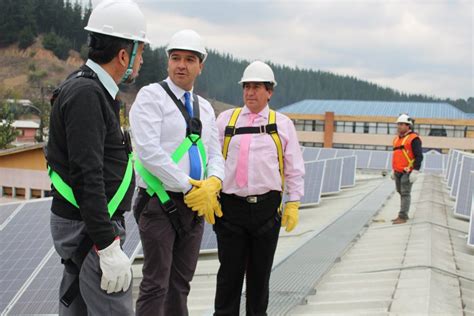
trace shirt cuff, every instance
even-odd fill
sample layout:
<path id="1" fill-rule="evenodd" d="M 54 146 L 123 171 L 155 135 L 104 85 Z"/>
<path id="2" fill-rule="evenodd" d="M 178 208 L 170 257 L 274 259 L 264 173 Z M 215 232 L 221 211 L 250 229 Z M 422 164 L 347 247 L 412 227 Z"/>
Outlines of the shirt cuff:
<path id="1" fill-rule="evenodd" d="M 301 197 L 300 195 L 296 194 L 288 194 L 287 197 L 288 198 L 287 202 L 295 202 L 300 201 Z"/>

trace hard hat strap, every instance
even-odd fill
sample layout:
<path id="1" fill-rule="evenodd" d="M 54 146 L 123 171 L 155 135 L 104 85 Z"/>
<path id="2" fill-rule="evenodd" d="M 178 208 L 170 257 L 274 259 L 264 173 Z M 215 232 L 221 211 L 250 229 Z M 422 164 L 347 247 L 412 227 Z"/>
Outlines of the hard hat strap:
<path id="1" fill-rule="evenodd" d="M 139 42 L 137 41 L 133 41 L 133 46 L 128 67 L 124 75 L 121 80 L 121 83 L 123 83 L 127 82 L 130 76 L 132 75 L 133 71 L 133 67 L 135 60 L 139 44 Z"/>

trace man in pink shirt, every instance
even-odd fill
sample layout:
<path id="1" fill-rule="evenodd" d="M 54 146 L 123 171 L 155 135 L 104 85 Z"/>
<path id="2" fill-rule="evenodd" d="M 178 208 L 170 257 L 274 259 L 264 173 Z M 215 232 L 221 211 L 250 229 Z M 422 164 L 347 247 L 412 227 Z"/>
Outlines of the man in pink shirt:
<path id="1" fill-rule="evenodd" d="M 266 315 L 269 295 L 269 280 L 280 229 L 283 225 L 288 233 L 298 224 L 298 208 L 304 192 L 304 164 L 295 128 L 291 120 L 287 117 L 270 109 L 268 103 L 272 95 L 276 83 L 272 69 L 265 63 L 257 61 L 250 64 L 245 70 L 241 81 L 245 105 L 241 108 L 225 111 L 217 119 L 220 141 L 223 146 L 223 154 L 226 159 L 225 168 L 226 175 L 221 195 L 223 218 L 217 218 L 214 227 L 217 237 L 220 266 L 217 277 L 217 287 L 215 301 L 215 315 L 239 315 L 239 311 L 244 275 L 246 275 L 246 315 Z M 281 205 L 283 192 L 287 195 L 285 206 Z"/>

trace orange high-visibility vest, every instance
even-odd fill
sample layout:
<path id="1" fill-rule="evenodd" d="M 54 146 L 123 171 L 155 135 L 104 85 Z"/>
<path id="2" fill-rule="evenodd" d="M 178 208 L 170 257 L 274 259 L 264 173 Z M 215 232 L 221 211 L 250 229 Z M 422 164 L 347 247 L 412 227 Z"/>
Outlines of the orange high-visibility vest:
<path id="1" fill-rule="evenodd" d="M 412 148 L 412 142 L 415 138 L 419 137 L 417 133 L 411 132 L 404 137 L 396 136 L 393 141 L 393 153 L 392 166 L 394 171 L 398 172 L 403 173 L 406 167 L 408 167 L 410 171 L 413 170 L 414 160 L 415 162 L 415 157 Z"/>

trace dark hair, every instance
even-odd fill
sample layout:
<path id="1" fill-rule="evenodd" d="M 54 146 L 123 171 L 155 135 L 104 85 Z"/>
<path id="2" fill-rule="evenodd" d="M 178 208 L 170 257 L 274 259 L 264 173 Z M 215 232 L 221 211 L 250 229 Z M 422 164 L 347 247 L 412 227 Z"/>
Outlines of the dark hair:
<path id="1" fill-rule="evenodd" d="M 204 60 L 204 55 L 196 51 L 185 49 L 172 49 L 168 51 L 169 56 L 171 56 L 174 51 L 189 51 L 195 55 L 196 56 L 197 56 L 201 64 Z"/>
<path id="2" fill-rule="evenodd" d="M 125 49 L 130 55 L 133 48 L 133 41 L 116 37 L 95 33 L 89 33 L 88 47 L 89 46 L 88 58 L 95 62 L 99 64 L 106 64 L 110 62 L 118 54 L 120 50 Z"/>
<path id="3" fill-rule="evenodd" d="M 270 82 L 263 82 L 264 85 L 266 90 L 269 91 L 273 91 L 274 89 L 274 84 Z M 242 86 L 244 89 L 245 87 L 248 82 L 244 82 Z"/>

